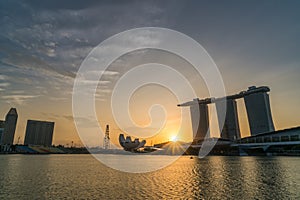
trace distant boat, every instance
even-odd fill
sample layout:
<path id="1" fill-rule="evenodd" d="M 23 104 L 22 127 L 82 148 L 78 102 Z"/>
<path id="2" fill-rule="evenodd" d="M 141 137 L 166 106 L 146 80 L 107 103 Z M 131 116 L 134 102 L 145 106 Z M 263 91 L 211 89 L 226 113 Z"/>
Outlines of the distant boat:
<path id="1" fill-rule="evenodd" d="M 163 149 L 152 146 L 145 146 L 143 149 L 142 147 L 140 151 L 142 152 L 140 153 L 147 153 L 156 151 L 160 150 L 164 150 Z"/>

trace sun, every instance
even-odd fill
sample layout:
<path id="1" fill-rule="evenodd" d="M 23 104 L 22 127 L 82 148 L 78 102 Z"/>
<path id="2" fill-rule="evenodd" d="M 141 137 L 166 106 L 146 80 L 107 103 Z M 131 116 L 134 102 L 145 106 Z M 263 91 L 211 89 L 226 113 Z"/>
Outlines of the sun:
<path id="1" fill-rule="evenodd" d="M 175 142 L 177 141 L 177 137 L 178 136 L 174 135 L 170 137 L 170 141 Z"/>

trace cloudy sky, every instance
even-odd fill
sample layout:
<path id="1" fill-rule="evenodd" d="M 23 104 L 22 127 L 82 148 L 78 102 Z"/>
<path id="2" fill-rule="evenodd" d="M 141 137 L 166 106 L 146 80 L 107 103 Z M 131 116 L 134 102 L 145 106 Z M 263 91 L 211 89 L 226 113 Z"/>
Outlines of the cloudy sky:
<path id="1" fill-rule="evenodd" d="M 9 0 L 0 2 L 0 20 L 1 24 L 0 41 L 0 114 L 3 119 L 10 107 L 17 107 L 19 118 L 15 142 L 20 135 L 22 142 L 27 119 L 51 120 L 56 122 L 54 144 L 66 144 L 73 140 L 76 143 L 80 143 L 74 124 L 72 114 L 72 91 L 74 79 L 81 63 L 91 50 L 101 42 L 110 36 L 129 29 L 149 26 L 170 28 L 181 32 L 193 38 L 205 48 L 217 65 L 222 75 L 227 93 L 232 94 L 246 89 L 252 85 L 268 85 L 271 89 L 271 104 L 274 123 L 277 129 L 281 129 L 300 125 L 300 90 L 299 86 L 300 80 L 300 22 L 299 1 L 227 1 L 223 3 L 215 1 L 89 1 L 20 1 Z M 249 135 L 242 102 L 239 102 L 243 136 Z M 113 127 L 114 135 L 118 134 L 118 127 Z M 109 76 L 115 76 L 120 72 L 116 71 Z M 171 96 L 171 102 L 177 103 Z"/>

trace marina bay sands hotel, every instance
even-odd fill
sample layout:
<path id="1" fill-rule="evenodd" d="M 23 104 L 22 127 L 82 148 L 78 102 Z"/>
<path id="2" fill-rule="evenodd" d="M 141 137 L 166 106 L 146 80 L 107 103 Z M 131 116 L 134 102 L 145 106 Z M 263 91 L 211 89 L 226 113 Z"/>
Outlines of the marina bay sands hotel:
<path id="1" fill-rule="evenodd" d="M 197 98 L 192 101 L 177 105 L 180 106 L 189 106 L 191 114 L 194 140 L 193 143 L 196 144 L 202 141 L 205 137 L 209 136 L 208 129 L 209 131 L 209 121 L 208 104 L 215 104 L 218 115 L 218 119 L 220 127 L 221 133 L 221 139 L 227 139 L 233 141 L 240 139 L 241 137 L 239 125 L 237 108 L 236 99 L 244 99 L 245 104 L 247 112 L 249 127 L 250 125 L 251 136 L 259 135 L 260 134 L 274 131 L 274 126 L 270 107 L 269 96 L 268 92 L 270 91 L 269 87 L 264 86 L 260 87 L 253 86 L 249 87 L 247 91 L 243 91 L 237 94 L 219 98 L 215 98 L 199 99 Z M 225 120 L 221 115 L 224 103 L 226 106 L 226 113 L 224 109 Z M 225 125 L 221 127 L 223 120 Z"/>

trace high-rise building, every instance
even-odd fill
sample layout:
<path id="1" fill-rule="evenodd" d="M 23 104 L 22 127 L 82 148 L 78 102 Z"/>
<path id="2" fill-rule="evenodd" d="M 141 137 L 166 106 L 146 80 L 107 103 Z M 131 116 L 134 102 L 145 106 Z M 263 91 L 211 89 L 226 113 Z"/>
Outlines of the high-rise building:
<path id="1" fill-rule="evenodd" d="M 208 105 L 206 104 L 201 104 L 197 103 L 190 106 L 191 117 L 192 121 L 192 126 L 194 142 L 195 143 L 200 140 L 204 140 L 209 129 L 209 124 Z"/>
<path id="2" fill-rule="evenodd" d="M 227 99 L 226 102 L 226 112 L 225 117 L 224 124 L 221 128 L 221 124 L 222 116 L 218 115 L 218 119 L 221 132 L 221 138 L 226 139 L 233 140 L 240 139 L 241 135 L 240 134 L 240 130 L 239 126 L 238 117 L 237 107 L 236 100 L 232 99 Z M 217 103 L 216 101 L 216 106 L 217 112 L 221 112 L 221 108 L 222 110 L 223 108 L 222 102 L 223 103 L 225 102 L 218 101 Z"/>
<path id="3" fill-rule="evenodd" d="M 16 109 L 17 108 L 11 108 L 7 114 L 5 119 L 4 130 L 3 132 L 1 144 L 8 145 L 12 145 L 14 141 L 14 138 L 16 127 L 18 116 Z"/>
<path id="4" fill-rule="evenodd" d="M 238 114 L 237 110 L 236 99 L 244 98 L 251 134 L 251 136 L 257 135 L 261 133 L 265 133 L 274 131 L 275 129 L 272 118 L 270 103 L 268 92 L 270 91 L 270 88 L 266 86 L 257 87 L 255 86 L 250 86 L 247 91 L 241 91 L 240 93 L 223 97 L 215 98 L 212 97 L 200 100 L 198 99 L 180 104 L 178 106 L 190 106 L 192 125 L 194 139 L 193 143 L 197 143 L 205 138 L 203 137 L 209 136 L 208 104 L 215 103 L 217 108 L 219 125 L 221 125 L 224 117 L 223 112 L 225 115 L 224 126 L 220 127 L 221 131 L 221 138 L 232 140 L 240 139 L 240 131 L 238 119 Z M 225 102 L 227 108 L 226 115 L 223 109 Z M 226 102 L 224 101 L 226 98 Z"/>
<path id="5" fill-rule="evenodd" d="M 53 135 L 54 127 L 54 122 L 40 121 L 32 120 L 28 120 L 27 123 L 25 137 L 24 144 L 27 145 L 34 145 L 51 146 L 52 144 Z"/>
<path id="6" fill-rule="evenodd" d="M 4 130 L 5 121 L 1 120 L 0 121 L 0 144 L 3 144 L 1 143 Z"/>
<path id="7" fill-rule="evenodd" d="M 182 104 L 178 104 L 179 107 L 189 106 L 190 108 L 193 136 L 193 142 L 194 144 L 201 143 L 205 138 L 209 138 L 210 137 L 209 126 L 209 119 L 208 104 L 211 103 L 211 99 L 206 99 L 200 100 L 196 98 L 191 101 Z"/>
<path id="8" fill-rule="evenodd" d="M 245 104 L 246 106 L 248 119 L 251 133 L 252 136 L 255 135 L 262 133 L 274 131 L 274 126 L 272 118 L 270 105 L 268 92 L 269 88 L 266 87 L 261 89 L 262 88 L 257 88 L 254 86 L 249 88 L 244 98 Z"/>

